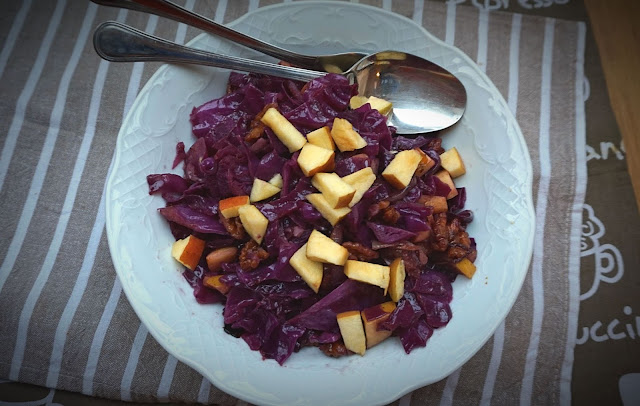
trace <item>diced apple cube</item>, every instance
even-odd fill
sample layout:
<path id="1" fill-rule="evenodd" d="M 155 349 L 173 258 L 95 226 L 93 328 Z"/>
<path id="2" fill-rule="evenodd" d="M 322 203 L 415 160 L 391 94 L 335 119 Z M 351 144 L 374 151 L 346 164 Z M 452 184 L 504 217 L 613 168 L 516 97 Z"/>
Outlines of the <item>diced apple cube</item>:
<path id="1" fill-rule="evenodd" d="M 357 95 L 351 98 L 349 103 L 351 109 L 356 109 L 368 103 L 370 104 L 372 109 L 378 110 L 381 114 L 385 115 L 390 111 L 392 107 L 392 103 L 386 100 L 373 96 L 368 97 Z"/>
<path id="2" fill-rule="evenodd" d="M 378 330 L 378 326 L 386 321 L 397 306 L 393 301 L 388 301 L 361 311 L 361 317 L 364 325 L 366 340 L 366 344 L 367 348 L 371 348 L 391 336 L 391 331 L 382 329 Z"/>
<path id="3" fill-rule="evenodd" d="M 429 196 L 425 195 L 420 197 L 419 202 L 423 204 L 428 207 L 432 207 L 434 213 L 442 213 L 448 211 L 448 205 L 446 197 L 440 196 Z"/>
<path id="4" fill-rule="evenodd" d="M 373 96 L 370 96 L 367 100 L 367 101 L 371 106 L 374 109 L 378 110 L 381 114 L 385 115 L 391 111 L 392 107 L 392 103 L 384 99 Z"/>
<path id="5" fill-rule="evenodd" d="M 404 294 L 404 282 L 406 274 L 403 260 L 401 258 L 397 258 L 391 263 L 390 268 L 389 295 L 394 302 L 398 302 Z"/>
<path id="6" fill-rule="evenodd" d="M 342 180 L 353 187 L 355 189 L 355 193 L 350 203 L 349 202 L 349 207 L 352 207 L 359 202 L 375 181 L 376 180 L 376 176 L 370 167 L 366 167 L 362 169 L 349 175 L 343 177 Z"/>
<path id="7" fill-rule="evenodd" d="M 440 155 L 441 165 L 444 169 L 448 171 L 452 178 L 456 178 L 466 173 L 466 169 L 463 161 L 455 147 L 453 147 Z"/>
<path id="8" fill-rule="evenodd" d="M 366 349 L 366 339 L 363 325 L 360 313 L 358 310 L 354 310 L 337 314 L 337 320 L 342 337 L 346 348 L 351 351 L 364 356 Z"/>
<path id="9" fill-rule="evenodd" d="M 232 262 L 236 260 L 238 249 L 235 247 L 223 247 L 210 252 L 206 257 L 207 264 L 210 271 L 215 272 L 219 271 L 222 267 L 222 264 Z"/>
<path id="10" fill-rule="evenodd" d="M 456 196 L 457 196 L 458 192 L 456 188 L 455 184 L 450 175 L 448 171 L 447 171 L 443 169 L 439 171 L 434 175 L 441 181 L 446 184 L 450 187 L 450 191 L 446 198 L 448 200 Z"/>
<path id="11" fill-rule="evenodd" d="M 421 156 L 422 157 L 417 169 L 416 170 L 415 175 L 417 176 L 421 176 L 423 175 L 430 169 L 435 165 L 435 161 L 432 158 L 419 148 L 415 148 L 415 149 Z"/>
<path id="12" fill-rule="evenodd" d="M 204 250 L 205 242 L 202 240 L 190 234 L 188 237 L 175 241 L 172 246 L 172 255 L 176 260 L 189 269 L 194 270 L 198 264 Z"/>
<path id="13" fill-rule="evenodd" d="M 349 255 L 348 250 L 337 243 L 317 230 L 313 230 L 307 242 L 306 255 L 311 260 L 323 263 L 328 263 L 336 265 L 344 265 Z"/>
<path id="14" fill-rule="evenodd" d="M 398 189 L 404 189 L 409 183 L 422 159 L 422 155 L 415 150 L 406 150 L 398 152 L 382 173 L 382 176 L 393 186 Z"/>
<path id="15" fill-rule="evenodd" d="M 307 244 L 306 244 L 296 251 L 289 261 L 290 264 L 294 269 L 308 285 L 313 290 L 317 293 L 321 285 L 323 274 L 323 267 L 322 263 L 309 259 L 306 254 L 307 248 Z"/>
<path id="16" fill-rule="evenodd" d="M 339 118 L 335 118 L 333 124 L 331 135 L 336 145 L 341 152 L 357 150 L 365 147 L 367 143 L 353 128 L 351 123 L 345 119 Z"/>
<path id="17" fill-rule="evenodd" d="M 252 187 L 250 195 L 250 202 L 255 202 L 267 199 L 279 193 L 281 189 L 269 183 L 255 177 Z"/>
<path id="18" fill-rule="evenodd" d="M 246 195 L 241 196 L 236 196 L 224 199 L 219 201 L 219 210 L 222 215 L 226 218 L 238 217 L 238 208 L 250 204 L 250 197 Z"/>
<path id="19" fill-rule="evenodd" d="M 288 149 L 292 153 L 301 149 L 307 142 L 306 138 L 279 112 L 274 108 L 269 108 L 265 113 L 261 119 L 261 122 L 268 126 L 276 135 L 279 139 Z"/>
<path id="20" fill-rule="evenodd" d="M 315 193 L 306 195 L 306 199 L 313 205 L 330 224 L 334 226 L 348 214 L 352 210 L 347 207 L 336 209 L 332 207 L 321 193 Z"/>
<path id="21" fill-rule="evenodd" d="M 351 97 L 349 104 L 351 109 L 355 110 L 356 109 L 362 106 L 368 102 L 367 97 L 359 95 L 356 95 Z"/>
<path id="22" fill-rule="evenodd" d="M 331 135 L 331 131 L 327 125 L 323 127 L 315 130 L 307 134 L 307 138 L 308 142 L 314 145 L 333 151 L 335 150 L 335 144 Z"/>
<path id="23" fill-rule="evenodd" d="M 334 169 L 335 160 L 335 152 L 309 143 L 307 143 L 301 150 L 297 160 L 299 166 L 305 175 L 309 177 L 314 175 L 317 173 L 331 171 Z"/>
<path id="24" fill-rule="evenodd" d="M 467 258 L 463 258 L 462 260 L 455 264 L 456 267 L 459 272 L 468 278 L 471 279 L 475 273 L 476 269 L 476 265 Z"/>
<path id="25" fill-rule="evenodd" d="M 283 179 L 281 175 L 282 174 L 275 174 L 269 181 L 269 183 L 281 189 L 282 189 L 283 185 Z"/>
<path id="26" fill-rule="evenodd" d="M 248 206 L 243 206 L 238 209 L 238 213 L 242 224 L 247 233 L 259 244 L 262 242 L 268 225 L 268 220 L 254 205 L 246 205 Z"/>
<path id="27" fill-rule="evenodd" d="M 217 290 L 221 293 L 226 295 L 230 289 L 230 287 L 220 280 L 223 275 L 217 275 L 213 276 L 205 276 L 203 279 L 203 284 L 208 287 Z"/>
<path id="28" fill-rule="evenodd" d="M 348 278 L 380 287 L 385 290 L 385 295 L 388 288 L 390 280 L 390 267 L 366 262 L 351 260 L 347 260 L 344 267 L 344 273 Z"/>
<path id="29" fill-rule="evenodd" d="M 332 208 L 340 208 L 348 206 L 356 192 L 355 188 L 344 181 L 335 173 L 331 172 L 332 173 L 317 173 L 312 179 L 312 185 L 320 191 Z"/>

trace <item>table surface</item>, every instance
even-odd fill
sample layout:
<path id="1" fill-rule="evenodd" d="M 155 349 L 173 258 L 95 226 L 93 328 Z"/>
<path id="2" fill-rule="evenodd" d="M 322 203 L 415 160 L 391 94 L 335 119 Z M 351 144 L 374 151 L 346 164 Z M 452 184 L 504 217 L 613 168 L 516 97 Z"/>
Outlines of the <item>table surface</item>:
<path id="1" fill-rule="evenodd" d="M 640 30 L 638 26 L 640 19 L 640 2 L 633 0 L 613 0 L 605 2 L 600 0 L 584 0 L 588 12 L 592 30 L 597 43 L 604 72 L 612 108 L 622 135 L 626 152 L 628 167 L 635 193 L 636 201 L 640 210 L 640 116 L 635 113 L 640 102 Z"/>

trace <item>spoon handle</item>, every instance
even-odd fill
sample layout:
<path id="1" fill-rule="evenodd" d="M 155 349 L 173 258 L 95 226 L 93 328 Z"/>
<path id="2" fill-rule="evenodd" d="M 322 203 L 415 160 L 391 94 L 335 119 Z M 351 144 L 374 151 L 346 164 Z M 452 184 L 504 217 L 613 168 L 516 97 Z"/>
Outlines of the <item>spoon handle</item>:
<path id="1" fill-rule="evenodd" d="M 192 12 L 167 0 L 90 0 L 99 5 L 123 8 L 149 13 L 174 20 L 194 27 L 213 34 L 258 51 L 265 54 L 291 63 L 297 66 L 311 68 L 317 64 L 316 57 L 295 53 L 262 41 L 226 27 L 211 20 L 203 16 Z"/>
<path id="2" fill-rule="evenodd" d="M 259 61 L 230 56 L 226 56 L 184 46 L 153 36 L 129 26 L 112 21 L 108 21 L 100 25 L 95 31 L 93 40 L 95 50 L 103 59 L 113 62 L 143 62 L 156 61 L 172 63 L 183 63 L 204 65 L 234 70 L 272 75 L 295 80 L 308 81 L 322 76 L 327 73 L 285 66 Z"/>

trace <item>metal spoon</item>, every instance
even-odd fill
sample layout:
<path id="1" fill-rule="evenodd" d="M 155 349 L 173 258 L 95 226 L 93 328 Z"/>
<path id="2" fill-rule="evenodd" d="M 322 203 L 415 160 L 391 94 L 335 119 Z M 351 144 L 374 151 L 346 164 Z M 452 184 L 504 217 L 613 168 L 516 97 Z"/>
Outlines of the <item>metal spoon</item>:
<path id="1" fill-rule="evenodd" d="M 153 14 L 178 21 L 258 51 L 265 54 L 290 63 L 298 67 L 336 73 L 340 73 L 347 70 L 367 54 L 354 52 L 315 56 L 299 54 L 267 43 L 231 29 L 215 22 L 201 15 L 197 14 L 166 0 L 90 0 L 101 5 L 128 9 Z"/>
<path id="2" fill-rule="evenodd" d="M 358 94 L 365 96 L 375 96 L 389 101 L 394 105 L 387 122 L 396 128 L 398 134 L 416 134 L 435 131 L 449 127 L 459 120 L 464 112 L 467 98 L 464 86 L 454 75 L 437 65 L 414 55 L 396 51 L 382 51 L 363 58 L 342 74 L 358 86 Z M 230 56 L 225 56 L 176 44 L 148 34 L 126 25 L 110 21 L 99 25 L 94 34 L 94 48 L 101 57 L 109 61 L 120 62 L 157 61 L 175 63 L 197 64 L 248 72 L 267 74 L 295 80 L 308 81 L 326 75 L 326 72 L 319 72 Z"/>

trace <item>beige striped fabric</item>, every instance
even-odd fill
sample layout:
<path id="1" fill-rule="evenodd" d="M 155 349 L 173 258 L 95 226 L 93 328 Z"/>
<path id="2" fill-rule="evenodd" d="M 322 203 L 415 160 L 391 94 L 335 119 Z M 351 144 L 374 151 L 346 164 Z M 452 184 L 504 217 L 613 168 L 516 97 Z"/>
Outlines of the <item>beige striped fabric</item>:
<path id="1" fill-rule="evenodd" d="M 110 259 L 105 232 L 104 188 L 121 122 L 140 89 L 160 65 L 154 64 L 110 64 L 96 57 L 91 41 L 92 30 L 100 21 L 118 20 L 176 42 L 187 42 L 200 32 L 154 16 L 98 6 L 81 0 L 31 1 L 0 3 L 0 223 L 0 378 L 121 400 L 198 402 L 224 405 L 244 404 L 211 385 L 206 379 L 165 352 L 149 334 L 126 300 Z M 360 1 L 404 15 L 471 57 L 492 79 L 516 115 L 528 145 L 534 169 L 534 200 L 537 220 L 534 253 L 524 287 L 510 315 L 476 356 L 445 380 L 417 390 L 394 403 L 408 405 L 570 404 L 571 380 L 578 311 L 579 239 L 586 180 L 583 81 L 585 24 L 487 10 L 446 1 Z M 221 22 L 230 22 L 253 9 L 280 1 L 234 0 L 204 1 L 184 0 L 178 3 Z"/>

